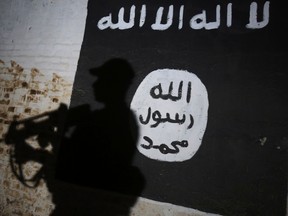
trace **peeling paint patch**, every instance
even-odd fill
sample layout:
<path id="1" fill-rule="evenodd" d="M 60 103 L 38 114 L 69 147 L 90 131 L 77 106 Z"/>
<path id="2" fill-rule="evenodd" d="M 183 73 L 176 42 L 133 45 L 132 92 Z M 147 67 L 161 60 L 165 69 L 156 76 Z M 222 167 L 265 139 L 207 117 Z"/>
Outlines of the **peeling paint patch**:
<path id="1" fill-rule="evenodd" d="M 260 145 L 263 146 L 264 146 L 267 140 L 267 137 L 262 137 L 260 138 L 259 139 Z"/>

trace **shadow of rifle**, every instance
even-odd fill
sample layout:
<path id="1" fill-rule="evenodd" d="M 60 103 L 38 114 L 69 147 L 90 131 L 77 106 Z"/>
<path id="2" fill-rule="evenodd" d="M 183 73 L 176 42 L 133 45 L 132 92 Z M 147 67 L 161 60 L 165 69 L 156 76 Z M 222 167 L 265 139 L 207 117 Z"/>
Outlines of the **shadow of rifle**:
<path id="1" fill-rule="evenodd" d="M 58 109 L 29 118 L 17 121 L 13 121 L 10 125 L 7 133 L 5 136 L 5 143 L 10 146 L 10 153 L 9 160 L 11 169 L 16 178 L 25 186 L 31 188 L 36 188 L 39 184 L 41 179 L 45 179 L 46 183 L 53 178 L 54 167 L 56 162 L 56 157 L 64 127 L 64 121 L 68 109 L 65 104 L 60 104 Z M 25 176 L 24 169 L 25 164 L 31 162 L 38 162 L 42 167 L 31 177 Z"/>

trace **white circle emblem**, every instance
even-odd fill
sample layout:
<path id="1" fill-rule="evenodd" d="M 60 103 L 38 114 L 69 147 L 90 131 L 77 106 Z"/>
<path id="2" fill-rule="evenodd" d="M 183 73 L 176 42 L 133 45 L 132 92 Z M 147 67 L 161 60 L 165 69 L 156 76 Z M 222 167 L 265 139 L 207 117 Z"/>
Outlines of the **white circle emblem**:
<path id="1" fill-rule="evenodd" d="M 137 144 L 137 148 L 141 153 L 149 158 L 161 161 L 178 162 L 184 161 L 192 158 L 199 148 L 206 128 L 208 117 L 208 96 L 206 88 L 199 78 L 194 74 L 188 71 L 172 69 L 159 69 L 149 73 L 141 83 L 135 93 L 130 106 L 137 119 L 139 133 Z"/>

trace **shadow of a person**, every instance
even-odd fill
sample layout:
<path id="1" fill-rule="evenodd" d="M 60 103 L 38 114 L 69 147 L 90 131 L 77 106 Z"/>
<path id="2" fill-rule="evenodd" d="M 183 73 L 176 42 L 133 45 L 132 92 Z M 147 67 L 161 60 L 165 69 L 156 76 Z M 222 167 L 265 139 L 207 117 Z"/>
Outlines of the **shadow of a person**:
<path id="1" fill-rule="evenodd" d="M 94 95 L 96 102 L 100 102 L 105 106 L 101 109 L 91 111 L 89 106 L 85 105 L 69 110 L 65 127 L 68 132 L 64 137 L 59 155 L 57 175 L 59 179 L 90 188 L 94 188 L 119 194 L 131 195 L 136 198 L 129 199 L 126 209 L 121 208 L 121 215 L 128 215 L 130 206 L 131 208 L 144 187 L 145 181 L 143 176 L 137 167 L 132 166 L 132 161 L 136 150 L 137 132 L 137 124 L 134 116 L 130 109 L 127 105 L 125 100 L 125 96 L 134 75 L 134 71 L 128 62 L 122 59 L 116 58 L 108 61 L 99 67 L 90 69 L 90 73 L 94 76 L 96 76 L 96 80 L 93 84 Z M 108 214 L 111 215 L 118 215 L 118 212 Z"/>
<path id="2" fill-rule="evenodd" d="M 6 139 L 6 143 L 11 145 L 12 149 L 10 159 L 12 171 L 23 185 L 32 188 L 38 187 L 40 181 L 44 180 L 51 195 L 55 208 L 51 215 L 55 216 L 78 215 L 84 216 L 95 215 L 113 216 L 118 215 L 129 215 L 130 209 L 135 203 L 145 184 L 144 177 L 137 167 L 132 165 L 133 158 L 136 149 L 137 133 L 138 128 L 133 114 L 125 102 L 125 95 L 134 75 L 134 71 L 128 62 L 122 59 L 111 59 L 100 67 L 91 69 L 90 73 L 97 78 L 93 85 L 95 100 L 102 103 L 104 108 L 92 111 L 88 104 L 68 109 L 64 104 L 57 110 L 39 115 L 31 118 L 13 122 L 10 126 Z M 27 179 L 23 173 L 23 165 L 30 162 L 37 162 L 42 166 L 35 175 Z M 26 139 L 36 137 L 39 146 L 35 148 Z"/>

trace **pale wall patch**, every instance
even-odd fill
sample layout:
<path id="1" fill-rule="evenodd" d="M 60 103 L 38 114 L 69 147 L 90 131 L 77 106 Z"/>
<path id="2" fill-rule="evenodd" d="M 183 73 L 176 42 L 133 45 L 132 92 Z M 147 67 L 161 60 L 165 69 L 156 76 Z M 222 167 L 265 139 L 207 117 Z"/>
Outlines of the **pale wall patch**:
<path id="1" fill-rule="evenodd" d="M 9 63 L 0 60 L 0 137 L 1 141 L 0 146 L 0 181 L 1 188 L 0 197 L 0 209 L 1 215 L 48 215 L 54 207 L 51 198 L 44 181 L 41 181 L 39 186 L 33 189 L 25 187 L 15 177 L 11 170 L 9 159 L 11 148 L 4 143 L 5 134 L 12 120 L 22 120 L 32 116 L 36 116 L 47 111 L 53 110 L 58 108 L 60 103 L 68 104 L 71 96 L 72 83 L 66 81 L 55 72 L 50 76 L 43 73 L 37 68 L 26 69 L 13 60 Z M 24 167 L 24 171 L 27 176 L 32 175 L 39 170 L 39 164 L 30 162 Z M 29 142 L 37 146 L 36 139 L 32 137 Z"/>

